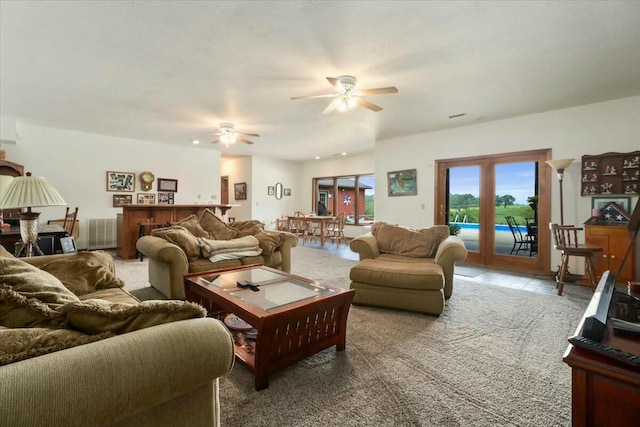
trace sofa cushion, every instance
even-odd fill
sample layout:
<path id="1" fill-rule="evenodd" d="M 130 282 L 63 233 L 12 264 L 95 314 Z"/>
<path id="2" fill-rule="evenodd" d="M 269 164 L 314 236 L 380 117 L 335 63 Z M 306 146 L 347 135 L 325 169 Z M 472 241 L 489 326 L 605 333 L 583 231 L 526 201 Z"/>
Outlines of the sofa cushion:
<path id="1" fill-rule="evenodd" d="M 156 229 L 152 230 L 151 235 L 162 238 L 180 247 L 184 251 L 187 258 L 191 260 L 199 258 L 201 250 L 196 236 L 185 227 L 176 225 L 168 227 Z"/>
<path id="2" fill-rule="evenodd" d="M 194 214 L 193 214 L 179 221 L 174 224 L 175 225 L 183 227 L 196 237 L 208 237 L 208 232 L 204 230 L 201 226 L 199 222 L 199 218 Z"/>
<path id="3" fill-rule="evenodd" d="M 114 336 L 114 334 L 107 332 L 97 335 L 87 335 L 80 332 L 64 329 L 36 328 L 0 328 L 0 365 L 3 365 L 61 350 L 89 343 Z"/>
<path id="4" fill-rule="evenodd" d="M 226 223 L 219 218 L 209 209 L 205 209 L 199 221 L 199 223 L 204 230 L 208 233 L 208 236 L 202 236 L 210 239 L 223 240 L 228 240 L 236 238 L 239 234 L 238 230 L 232 228 Z"/>
<path id="5" fill-rule="evenodd" d="M 375 259 L 366 259 L 359 262 L 350 269 L 350 279 L 355 282 L 370 284 L 391 288 L 398 288 L 420 290 L 439 290 L 444 288 L 444 274 L 440 265 L 436 264 L 431 260 L 419 260 L 403 262 L 398 260 L 396 256 L 390 255 L 385 260 L 385 254 Z"/>
<path id="6" fill-rule="evenodd" d="M 123 287 L 124 283 L 107 267 L 110 261 L 110 255 L 102 251 L 95 251 L 91 252 L 82 252 L 55 260 L 39 266 L 40 270 L 48 272 L 60 280 L 65 287 L 76 295 L 83 295 L 98 289 L 117 287 Z"/>
<path id="7" fill-rule="evenodd" d="M 27 298 L 19 293 L 12 290 L 10 286 L 0 283 L 0 326 L 12 328 L 25 328 L 42 326 L 45 327 L 58 327 L 62 326 L 64 319 L 62 315 L 35 298 Z"/>
<path id="8" fill-rule="evenodd" d="M 161 324 L 193 318 L 202 318 L 206 316 L 206 310 L 198 304 L 180 301 L 174 301 L 152 300 L 134 304 L 111 303 L 100 299 L 90 299 L 79 302 L 71 303 L 61 306 L 59 311 L 66 315 L 67 328 L 90 334 L 98 334 L 104 332 L 111 332 L 117 334 L 121 334 Z"/>
<path id="9" fill-rule="evenodd" d="M 377 222 L 372 225 L 371 232 L 376 238 L 379 249 L 381 253 L 389 253 L 408 257 L 425 258 L 429 258 L 435 256 L 438 246 L 449 234 L 449 227 L 445 225 L 437 225 L 432 227 L 416 230 L 389 224 L 382 222 Z"/>

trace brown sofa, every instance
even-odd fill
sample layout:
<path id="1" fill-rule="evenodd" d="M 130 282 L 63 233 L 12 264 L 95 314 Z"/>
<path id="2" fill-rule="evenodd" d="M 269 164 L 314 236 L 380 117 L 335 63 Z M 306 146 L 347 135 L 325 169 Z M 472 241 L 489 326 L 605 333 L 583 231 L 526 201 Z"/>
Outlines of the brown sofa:
<path id="1" fill-rule="evenodd" d="M 109 255 L 101 252 L 16 259 L 0 248 L 0 426 L 101 426 L 106 425 L 129 426 L 219 426 L 218 378 L 232 369 L 234 358 L 232 339 L 226 327 L 217 320 L 202 317 L 202 307 L 176 301 L 140 302 L 122 288 L 122 282 L 116 278 L 113 261 Z M 93 328 L 101 329 L 92 335 L 88 330 Z M 62 299 L 54 305 L 53 297 Z M 40 291 L 41 279 L 46 282 Z M 69 271 L 77 273 L 70 279 Z"/>
<path id="2" fill-rule="evenodd" d="M 141 237 L 136 244 L 137 250 L 148 258 L 149 284 L 170 299 L 185 299 L 183 278 L 185 274 L 256 264 L 260 264 L 287 272 L 291 272 L 291 248 L 296 246 L 298 241 L 295 235 L 286 232 L 263 229 L 262 223 L 254 220 L 240 221 L 228 224 L 219 219 L 210 210 L 205 210 L 200 218 L 193 215 L 169 227 L 153 230 L 151 235 Z M 211 256 L 218 256 L 220 260 L 212 261 Z M 253 242 L 251 247 L 247 247 L 247 241 Z"/>
<path id="3" fill-rule="evenodd" d="M 371 232 L 353 239 L 350 243 L 351 250 L 359 254 L 360 261 L 350 270 L 351 288 L 355 290 L 353 303 L 408 310 L 438 315 L 444 311 L 445 300 L 451 297 L 453 289 L 454 262 L 465 260 L 467 253 L 463 240 L 456 236 L 449 236 L 449 226 L 436 226 L 419 230 L 413 230 L 381 222 L 373 223 Z"/>

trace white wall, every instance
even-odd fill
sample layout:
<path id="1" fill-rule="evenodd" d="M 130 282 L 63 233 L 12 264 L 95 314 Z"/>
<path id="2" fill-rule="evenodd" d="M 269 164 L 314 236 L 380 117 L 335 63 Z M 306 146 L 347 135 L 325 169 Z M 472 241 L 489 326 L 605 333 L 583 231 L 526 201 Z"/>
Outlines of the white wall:
<path id="1" fill-rule="evenodd" d="M 221 159 L 221 176 L 227 176 L 229 179 L 229 204 L 236 205 L 229 211 L 228 216 L 240 220 L 244 220 L 251 219 L 251 205 L 253 188 L 251 184 L 252 170 L 252 157 L 241 157 L 230 159 Z M 234 186 L 239 183 L 247 183 L 247 189 L 246 200 L 236 200 L 235 195 Z"/>
<path id="2" fill-rule="evenodd" d="M 253 219 L 258 219 L 271 229 L 275 228 L 275 219 L 297 210 L 302 210 L 304 206 L 300 202 L 309 191 L 311 183 L 300 180 L 301 164 L 297 162 L 260 157 L 253 157 Z M 268 195 L 268 186 L 275 186 L 277 182 L 292 191 L 290 196 L 283 196 L 280 200 Z"/>
<path id="3" fill-rule="evenodd" d="M 207 203 L 212 195 L 216 195 L 215 203 L 219 203 L 220 191 L 220 152 L 189 145 L 181 146 L 157 143 L 36 126 L 17 121 L 19 139 L 15 145 L 6 146 L 7 160 L 21 164 L 34 175 L 45 177 L 61 194 L 70 207 L 79 206 L 80 234 L 78 247 L 83 248 L 82 224 L 89 218 L 113 218 L 123 209 L 112 207 L 112 194 L 121 194 L 106 191 L 106 171 L 136 172 L 136 190 L 133 199 L 140 190 L 138 174 L 147 170 L 152 171 L 156 178 L 150 193 L 157 193 L 157 178 L 178 179 L 178 191 L 175 195 L 175 204 L 194 203 Z M 50 219 L 62 218 L 65 207 L 38 208 L 41 213 L 40 220 L 43 224 Z"/>

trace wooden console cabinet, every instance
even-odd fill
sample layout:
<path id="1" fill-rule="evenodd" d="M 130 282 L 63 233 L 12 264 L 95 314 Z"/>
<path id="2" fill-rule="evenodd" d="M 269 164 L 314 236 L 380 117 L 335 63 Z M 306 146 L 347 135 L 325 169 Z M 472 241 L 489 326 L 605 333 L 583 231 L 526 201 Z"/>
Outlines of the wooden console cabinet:
<path id="1" fill-rule="evenodd" d="M 117 216 L 117 256 L 123 259 L 132 259 L 136 257 L 136 244 L 139 232 L 140 224 L 157 223 L 173 223 L 185 218 L 193 214 L 199 216 L 203 213 L 205 209 L 210 209 L 219 216 L 224 216 L 229 209 L 231 209 L 232 205 L 195 204 L 191 205 L 159 205 L 134 204 L 122 206 L 123 212 Z"/>
<path id="2" fill-rule="evenodd" d="M 624 283 L 635 280 L 635 244 L 622 270 L 618 275 L 618 271 L 630 244 L 633 242 L 633 233 L 629 230 L 627 226 L 615 225 L 605 225 L 585 224 L 585 238 L 587 243 L 597 245 L 603 248 L 602 252 L 594 255 L 593 260 L 594 268 L 597 276 L 601 277 L 604 272 L 608 270 Z"/>

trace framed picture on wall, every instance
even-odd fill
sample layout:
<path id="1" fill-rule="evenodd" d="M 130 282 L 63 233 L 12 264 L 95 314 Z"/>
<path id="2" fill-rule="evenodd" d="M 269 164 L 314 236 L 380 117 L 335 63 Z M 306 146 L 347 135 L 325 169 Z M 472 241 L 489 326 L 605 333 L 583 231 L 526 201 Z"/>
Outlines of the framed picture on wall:
<path id="1" fill-rule="evenodd" d="M 234 186 L 234 195 L 236 200 L 246 200 L 247 198 L 247 186 L 246 182 L 241 182 L 243 183 L 235 183 Z"/>
<path id="2" fill-rule="evenodd" d="M 176 179 L 158 178 L 158 186 L 157 190 L 160 192 L 177 192 L 178 184 L 178 180 Z"/>
<path id="3" fill-rule="evenodd" d="M 291 189 L 289 188 L 284 188 L 283 194 L 285 195 L 283 196 L 291 196 Z"/>
<path id="4" fill-rule="evenodd" d="M 273 186 L 268 186 L 268 195 L 271 196 L 275 195 L 275 187 Z"/>
<path id="5" fill-rule="evenodd" d="M 132 200 L 132 195 L 128 194 L 116 194 L 118 195 L 113 195 L 113 207 L 120 207 L 124 205 L 128 205 L 133 203 Z"/>
<path id="6" fill-rule="evenodd" d="M 417 184 L 416 169 L 411 169 L 409 170 L 393 171 L 387 173 L 388 181 L 388 196 L 402 196 L 417 195 Z"/>
<path id="7" fill-rule="evenodd" d="M 170 192 L 160 192 L 156 194 L 158 195 L 157 202 L 159 204 L 170 204 L 170 205 L 174 204 L 174 193 Z"/>
<path id="8" fill-rule="evenodd" d="M 130 192 L 135 192 L 135 173 L 128 172 L 106 171 L 106 181 L 107 191 Z"/>
<path id="9" fill-rule="evenodd" d="M 156 202 L 156 195 L 153 193 L 137 193 L 137 203 L 140 204 L 155 204 Z"/>

